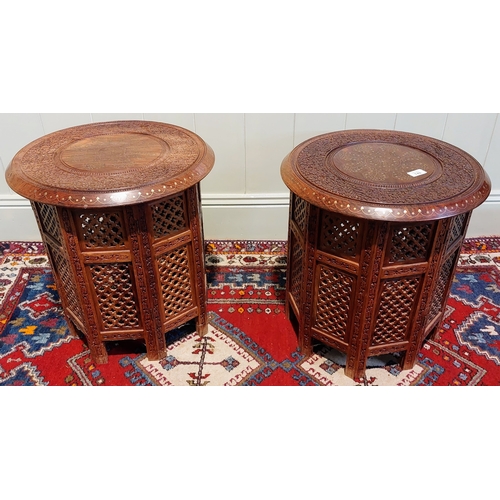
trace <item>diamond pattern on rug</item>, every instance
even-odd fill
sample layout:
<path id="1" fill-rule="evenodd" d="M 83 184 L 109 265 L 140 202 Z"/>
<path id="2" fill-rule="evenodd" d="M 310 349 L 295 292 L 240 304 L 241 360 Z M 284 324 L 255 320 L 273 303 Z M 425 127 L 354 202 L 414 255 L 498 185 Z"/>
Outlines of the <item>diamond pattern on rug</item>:
<path id="1" fill-rule="evenodd" d="M 40 386 L 49 385 L 49 383 L 44 381 L 43 377 L 41 377 L 39 370 L 29 362 L 20 364 L 10 370 L 8 374 L 4 377 L 2 377 L 2 385 L 17 386 Z"/>
<path id="2" fill-rule="evenodd" d="M 305 359 L 299 366 L 302 371 L 309 376 L 319 384 L 327 386 L 353 386 L 366 385 L 389 386 L 397 386 L 414 385 L 422 376 L 425 371 L 423 366 L 416 364 L 412 369 L 403 371 L 399 370 L 396 365 L 393 366 L 389 365 L 385 366 L 381 361 L 379 367 L 375 366 L 368 366 L 365 379 L 351 379 L 344 374 L 345 361 L 336 350 L 323 346 L 309 358 Z M 373 363 L 373 357 L 368 361 Z"/>
<path id="3" fill-rule="evenodd" d="M 211 324 L 208 333 L 201 339 L 195 332 L 168 347 L 168 354 L 165 359 L 158 361 L 150 361 L 143 355 L 137 363 L 150 377 L 157 385 L 196 386 L 214 385 L 221 386 L 240 385 L 253 374 L 261 370 L 264 365 L 263 360 L 251 353 L 246 347 Z"/>
<path id="4" fill-rule="evenodd" d="M 469 349 L 483 356 L 500 366 L 500 323 L 492 321 L 490 317 L 481 311 L 476 311 L 469 316 L 455 331 L 458 339 Z"/>

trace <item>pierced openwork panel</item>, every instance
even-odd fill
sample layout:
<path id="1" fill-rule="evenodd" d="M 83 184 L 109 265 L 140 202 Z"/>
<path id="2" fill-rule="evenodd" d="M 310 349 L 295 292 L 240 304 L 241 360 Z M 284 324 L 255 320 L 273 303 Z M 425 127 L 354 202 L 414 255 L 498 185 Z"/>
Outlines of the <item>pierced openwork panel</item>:
<path id="1" fill-rule="evenodd" d="M 75 217 L 82 239 L 84 247 L 88 248 L 103 247 L 119 247 L 125 245 L 124 227 L 120 212 L 109 213 L 85 211 L 87 212 L 76 213 Z"/>
<path id="2" fill-rule="evenodd" d="M 468 215 L 469 214 L 465 213 L 457 216 L 452 219 L 451 227 L 449 231 L 448 248 L 460 237 L 462 236 L 465 225 Z"/>
<path id="3" fill-rule="evenodd" d="M 434 223 L 422 224 L 403 226 L 393 226 L 389 257 L 389 262 L 402 262 L 414 260 L 426 260 L 432 246 L 432 236 Z"/>
<path id="4" fill-rule="evenodd" d="M 406 337 L 411 313 L 421 277 L 419 276 L 404 277 L 406 278 L 384 280 L 380 301 L 380 306 L 372 339 L 371 345 L 379 345 L 397 342 L 404 341 Z"/>
<path id="5" fill-rule="evenodd" d="M 57 210 L 55 206 L 45 204 L 37 202 L 33 202 L 33 206 L 34 205 L 38 214 L 40 223 L 41 223 L 43 232 L 50 235 L 55 240 L 61 244 L 62 240 L 60 229 L 60 225 Z"/>
<path id="6" fill-rule="evenodd" d="M 290 276 L 286 279 L 290 279 L 289 287 L 290 293 L 294 299 L 297 306 L 300 308 L 301 302 L 301 294 L 303 278 L 303 259 L 304 251 L 292 233 L 291 246 L 291 271 Z"/>
<path id="7" fill-rule="evenodd" d="M 321 218 L 320 235 L 319 248 L 328 253 L 336 255 L 341 255 L 351 258 L 356 258 L 360 237 L 360 221 L 354 218 L 348 219 L 331 212 L 326 211 L 322 211 Z"/>
<path id="8" fill-rule="evenodd" d="M 307 218 L 307 213 L 308 203 L 296 195 L 292 193 L 292 217 L 295 222 L 302 233 L 306 232 L 305 231 Z"/>
<path id="9" fill-rule="evenodd" d="M 137 304 L 129 263 L 115 263 L 113 264 L 95 264 L 89 266 L 92 280 L 94 285 L 104 330 L 111 330 L 129 328 L 140 328 L 139 310 Z"/>
<path id="10" fill-rule="evenodd" d="M 434 293 L 432 302 L 429 314 L 427 318 L 427 325 L 441 312 L 446 299 L 445 295 L 451 276 L 455 261 L 457 258 L 460 250 L 457 250 L 447 259 L 441 269 Z"/>
<path id="11" fill-rule="evenodd" d="M 151 206 L 153 223 L 153 231 L 155 239 L 171 235 L 186 229 L 186 222 L 183 193 L 179 195 L 162 201 L 161 202 Z"/>
<path id="12" fill-rule="evenodd" d="M 85 324 L 79 301 L 76 292 L 76 285 L 70 267 L 68 260 L 60 249 L 51 245 L 47 245 L 49 250 L 55 270 L 62 284 L 63 290 L 67 301 L 68 307 L 75 315 L 83 325 Z"/>
<path id="13" fill-rule="evenodd" d="M 317 310 L 316 309 L 315 327 L 336 337 L 345 342 L 348 324 L 350 300 L 355 281 L 354 277 L 340 271 L 323 266 L 321 266 L 319 277 L 318 287 Z"/>
<path id="14" fill-rule="evenodd" d="M 188 255 L 188 250 L 187 246 L 182 246 L 172 251 L 157 258 L 158 269 L 161 286 L 165 318 L 168 319 L 180 313 L 193 307 L 192 290 L 190 275 Z"/>

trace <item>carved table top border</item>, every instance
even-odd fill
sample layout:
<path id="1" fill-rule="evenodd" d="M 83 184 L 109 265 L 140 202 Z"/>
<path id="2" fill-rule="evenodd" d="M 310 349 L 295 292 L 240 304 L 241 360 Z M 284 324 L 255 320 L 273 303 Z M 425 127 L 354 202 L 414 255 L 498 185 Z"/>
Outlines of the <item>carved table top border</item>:
<path id="1" fill-rule="evenodd" d="M 321 208 L 346 215 L 369 219 L 396 221 L 410 221 L 431 220 L 450 217 L 472 210 L 484 202 L 491 190 L 491 184 L 488 176 L 479 163 L 468 153 L 448 143 L 421 135 L 397 131 L 361 129 L 335 132 L 314 137 L 298 145 L 284 159 L 281 166 L 282 179 L 290 190 L 303 199 Z M 330 190 L 321 187 L 322 175 L 321 162 L 326 161 L 334 149 L 342 147 L 350 143 L 358 143 L 364 141 L 372 142 L 381 141 L 415 147 L 430 154 L 441 163 L 443 172 L 439 186 L 434 192 L 436 199 L 417 201 L 417 195 L 411 191 L 425 188 L 432 195 L 432 184 L 410 183 L 406 190 L 401 186 L 373 186 L 368 183 L 351 183 L 345 178 L 328 179 L 327 183 L 333 186 L 338 180 L 338 185 Z M 464 173 L 461 183 L 454 188 L 447 189 L 445 175 L 459 175 L 458 166 Z M 307 157 L 308 149 L 321 142 L 321 147 L 318 154 L 312 149 Z M 377 200 L 377 195 L 385 194 L 386 200 Z"/>
<path id="2" fill-rule="evenodd" d="M 123 121 L 94 123 L 69 128 L 46 135 L 28 144 L 16 154 L 6 171 L 6 180 L 10 187 L 23 197 L 46 204 L 71 207 L 87 208 L 95 206 L 104 207 L 128 205 L 156 200 L 185 190 L 202 180 L 212 169 L 215 159 L 214 151 L 196 134 L 181 127 L 159 122 L 131 120 Z M 90 174 L 73 172 L 72 177 L 68 176 L 68 186 L 59 187 L 55 180 L 52 187 L 49 181 L 52 167 L 57 175 L 60 148 L 77 140 L 98 135 L 111 135 L 119 132 L 150 134 L 154 137 L 176 140 L 174 136 L 181 136 L 191 144 L 184 157 L 180 153 L 171 157 L 176 162 L 173 175 L 165 175 L 161 178 L 162 172 L 166 170 L 166 166 L 157 161 L 148 166 L 149 170 L 145 174 L 141 184 L 137 182 L 138 176 L 133 179 L 130 172 L 126 172 L 130 178 L 120 187 L 115 174 L 103 175 L 98 172 L 93 174 L 94 180 L 99 178 L 98 188 L 87 188 L 85 177 L 89 178 Z M 73 177 L 77 185 L 70 185 Z"/>

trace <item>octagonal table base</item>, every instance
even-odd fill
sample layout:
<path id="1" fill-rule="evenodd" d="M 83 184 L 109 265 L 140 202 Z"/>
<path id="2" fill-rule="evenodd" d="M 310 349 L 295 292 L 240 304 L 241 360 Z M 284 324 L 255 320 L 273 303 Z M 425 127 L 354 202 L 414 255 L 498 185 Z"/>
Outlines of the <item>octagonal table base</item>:
<path id="1" fill-rule="evenodd" d="M 132 339 L 144 339 L 149 360 L 164 359 L 167 350 L 166 333 L 195 318 L 197 331 L 202 336 L 208 329 L 206 303 L 206 280 L 203 252 L 203 237 L 199 183 L 181 192 L 149 203 L 101 208 L 96 206 L 86 209 L 56 206 L 33 201 L 32 205 L 51 264 L 67 322 L 73 333 L 81 332 L 85 337 L 93 359 L 97 363 L 106 363 L 108 358 L 105 342 Z"/>
<path id="2" fill-rule="evenodd" d="M 453 276 L 469 221 L 471 212 L 437 220 L 410 222 L 395 222 L 365 219 L 347 216 L 319 208 L 309 203 L 292 192 L 289 219 L 286 313 L 297 332 L 301 351 L 307 355 L 313 354 L 313 338 L 346 354 L 345 374 L 352 379 L 364 377 L 368 357 L 399 352 L 403 354 L 402 369 L 411 369 L 416 362 L 418 353 L 425 339 L 434 336 L 442 321 Z"/>

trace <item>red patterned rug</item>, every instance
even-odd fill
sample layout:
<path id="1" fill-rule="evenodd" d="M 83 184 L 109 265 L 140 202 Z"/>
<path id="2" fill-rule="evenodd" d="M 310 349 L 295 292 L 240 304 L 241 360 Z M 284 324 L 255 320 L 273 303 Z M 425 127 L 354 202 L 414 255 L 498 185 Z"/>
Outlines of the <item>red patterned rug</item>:
<path id="1" fill-rule="evenodd" d="M 249 385 L 270 386 L 375 385 L 500 386 L 500 238 L 466 239 L 448 303 L 445 320 L 436 339 L 426 342 L 420 352 L 418 362 L 412 370 L 400 371 L 397 355 L 370 359 L 365 379 L 352 380 L 343 375 L 344 358 L 342 354 L 318 344 L 312 357 L 306 358 L 299 353 L 295 334 L 284 313 L 284 297 L 286 270 L 286 243 L 282 241 L 211 241 L 206 244 L 210 322 L 209 333 L 201 339 L 194 332 L 194 324 L 188 323 L 169 335 L 169 355 L 162 361 L 148 361 L 143 342 L 112 342 L 108 343 L 109 363 L 105 365 L 94 364 L 84 343 L 70 334 L 63 317 L 57 290 L 41 243 L 11 242 L 0 243 L 0 385 L 103 386 L 134 386 L 147 385 L 200 386 Z"/>

